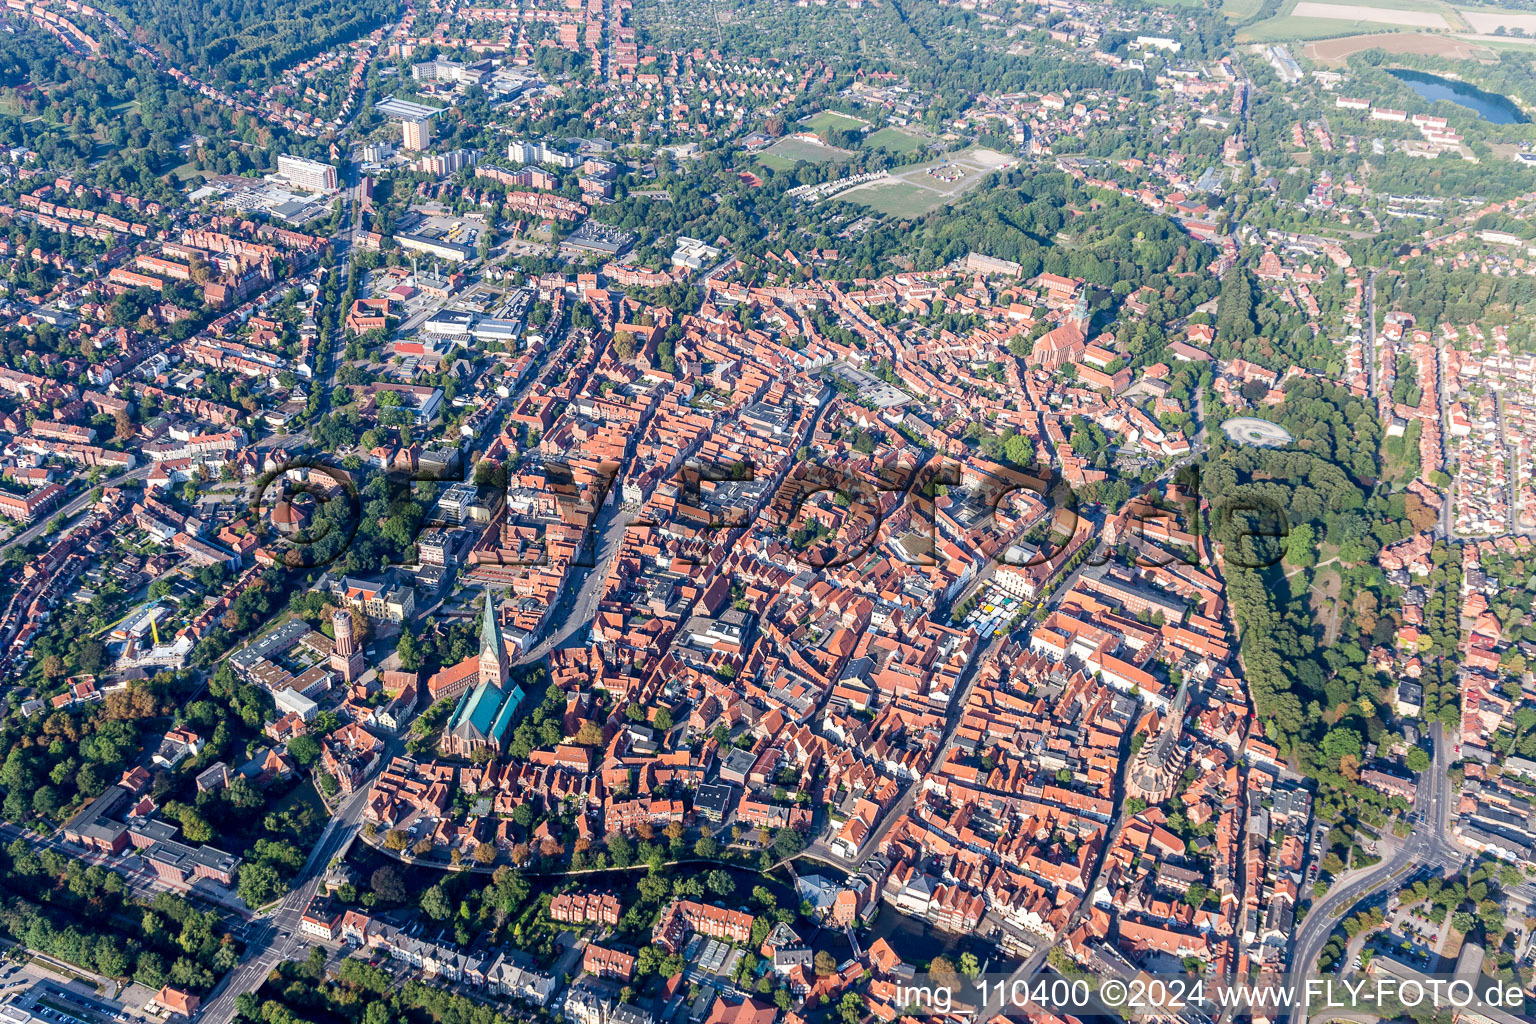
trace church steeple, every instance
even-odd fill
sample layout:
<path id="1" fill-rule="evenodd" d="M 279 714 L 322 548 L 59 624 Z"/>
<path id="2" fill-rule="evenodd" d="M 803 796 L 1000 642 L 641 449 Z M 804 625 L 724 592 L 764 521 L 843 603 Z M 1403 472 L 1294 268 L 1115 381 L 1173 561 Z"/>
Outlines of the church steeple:
<path id="1" fill-rule="evenodd" d="M 1079 329 L 1086 337 L 1092 317 L 1088 306 L 1087 285 L 1083 284 L 1079 289 L 1078 296 L 1071 315 L 1071 322 L 1075 323 Z"/>
<path id="2" fill-rule="evenodd" d="M 509 673 L 509 665 L 497 615 L 495 596 L 487 587 L 480 634 L 479 669 L 479 681 L 501 687 L 507 680 Z"/>

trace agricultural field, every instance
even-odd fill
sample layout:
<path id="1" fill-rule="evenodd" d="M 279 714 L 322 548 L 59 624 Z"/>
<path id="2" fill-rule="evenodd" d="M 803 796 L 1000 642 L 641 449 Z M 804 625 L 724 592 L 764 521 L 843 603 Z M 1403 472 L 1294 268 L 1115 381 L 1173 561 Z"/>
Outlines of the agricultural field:
<path id="1" fill-rule="evenodd" d="M 1236 22 L 1244 21 L 1257 15 L 1262 8 L 1262 0 L 1223 0 L 1221 9 L 1222 13 L 1229 21 Z"/>
<path id="2" fill-rule="evenodd" d="M 1430 29 L 1444 29 L 1452 27 L 1445 16 L 1438 11 L 1410 9 L 1395 10 L 1388 5 L 1378 6 L 1325 3 L 1314 0 L 1301 0 L 1292 11 L 1298 17 L 1360 22 L 1380 22 L 1410 27 Z"/>
<path id="3" fill-rule="evenodd" d="M 1457 13 L 1475 33 L 1492 35 L 1501 28 L 1508 32 L 1515 30 L 1522 30 L 1528 34 L 1536 34 L 1536 13 L 1522 12 L 1515 12 L 1493 8 L 1462 7 L 1457 9 Z"/>
<path id="4" fill-rule="evenodd" d="M 1493 58 L 1493 51 L 1490 47 L 1463 37 L 1441 34 L 1419 33 L 1391 33 L 1358 35 L 1308 42 L 1301 52 L 1309 59 L 1329 63 L 1342 64 L 1353 54 L 1370 49 L 1381 49 L 1393 54 L 1415 54 L 1455 59 L 1487 60 Z"/>
<path id="5" fill-rule="evenodd" d="M 1468 31 L 1469 27 L 1455 8 L 1438 0 L 1370 0 L 1366 3 L 1352 4 L 1327 3 L 1316 0 L 1288 0 L 1276 16 L 1249 26 L 1237 34 L 1239 42 L 1276 42 L 1332 38 L 1367 33 L 1393 33 L 1411 30 Z"/>

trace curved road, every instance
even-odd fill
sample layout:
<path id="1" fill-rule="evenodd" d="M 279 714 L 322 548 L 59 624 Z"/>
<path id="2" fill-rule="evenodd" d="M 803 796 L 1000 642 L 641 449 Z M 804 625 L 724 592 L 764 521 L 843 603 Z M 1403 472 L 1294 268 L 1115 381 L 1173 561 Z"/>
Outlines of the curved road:
<path id="1" fill-rule="evenodd" d="M 1415 799 L 1412 831 L 1390 856 L 1360 877 L 1332 890 L 1313 906 L 1293 937 L 1291 971 L 1298 980 L 1311 972 L 1329 936 L 1354 906 L 1375 896 L 1419 866 L 1450 872 L 1460 868 L 1468 856 L 1450 837 L 1449 740 L 1439 722 L 1430 727 L 1435 755 L 1430 769 L 1421 774 Z M 1291 1014 L 1289 1024 L 1307 1024 L 1306 1008 L 1296 1008 Z"/>

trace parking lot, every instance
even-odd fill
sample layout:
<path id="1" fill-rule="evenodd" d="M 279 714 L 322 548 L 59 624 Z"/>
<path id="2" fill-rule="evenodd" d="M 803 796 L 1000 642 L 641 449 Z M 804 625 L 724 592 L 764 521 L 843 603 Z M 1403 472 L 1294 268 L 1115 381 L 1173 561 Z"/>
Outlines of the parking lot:
<path id="1" fill-rule="evenodd" d="M 9 1000 L 42 1020 L 63 1024 L 138 1024 L 156 1019 L 143 1013 L 142 1005 L 151 994 L 137 985 L 124 990 L 128 998 L 123 1001 L 109 999 L 89 989 L 86 982 L 58 980 L 40 966 L 33 964 L 10 964 L 0 970 L 0 997 Z"/>

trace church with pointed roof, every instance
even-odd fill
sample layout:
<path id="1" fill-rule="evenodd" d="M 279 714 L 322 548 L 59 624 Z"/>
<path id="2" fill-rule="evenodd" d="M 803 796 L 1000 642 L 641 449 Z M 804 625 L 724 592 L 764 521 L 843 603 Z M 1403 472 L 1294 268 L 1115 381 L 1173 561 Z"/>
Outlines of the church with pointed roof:
<path id="1" fill-rule="evenodd" d="M 480 631 L 480 649 L 474 660 L 468 659 L 452 670 L 467 681 L 470 677 L 469 667 L 473 663 L 475 685 L 460 698 L 442 738 L 440 749 L 449 756 L 472 758 L 488 748 L 495 756 L 504 751 L 516 713 L 525 696 L 521 687 L 511 681 L 511 670 L 505 642 L 502 636 L 494 597 L 488 590 Z"/>
<path id="2" fill-rule="evenodd" d="M 1036 340 L 1027 361 L 1029 365 L 1052 371 L 1063 364 L 1076 362 L 1085 352 L 1092 317 L 1087 304 L 1087 292 L 1084 288 L 1079 294 L 1073 310 L 1061 324 Z"/>

